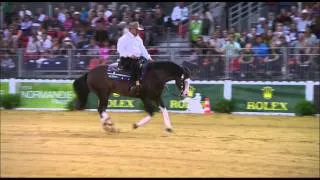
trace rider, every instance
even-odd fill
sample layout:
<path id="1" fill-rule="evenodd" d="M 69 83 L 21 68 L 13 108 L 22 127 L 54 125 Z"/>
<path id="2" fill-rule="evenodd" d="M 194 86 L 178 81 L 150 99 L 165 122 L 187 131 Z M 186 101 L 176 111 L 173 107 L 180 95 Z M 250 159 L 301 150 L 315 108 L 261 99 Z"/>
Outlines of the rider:
<path id="1" fill-rule="evenodd" d="M 146 49 L 143 44 L 143 41 L 138 34 L 138 30 L 144 30 L 140 27 L 138 22 L 133 22 L 129 24 L 129 31 L 123 35 L 118 39 L 117 46 L 117 50 L 120 55 L 120 60 L 119 64 L 123 66 L 126 69 L 131 71 L 131 78 L 133 85 L 129 88 L 132 93 L 136 92 L 139 93 L 140 87 L 139 77 L 140 75 L 140 65 L 139 61 L 141 56 L 145 58 L 149 61 L 153 61 L 150 55 Z M 135 84 L 133 83 L 136 82 Z"/>

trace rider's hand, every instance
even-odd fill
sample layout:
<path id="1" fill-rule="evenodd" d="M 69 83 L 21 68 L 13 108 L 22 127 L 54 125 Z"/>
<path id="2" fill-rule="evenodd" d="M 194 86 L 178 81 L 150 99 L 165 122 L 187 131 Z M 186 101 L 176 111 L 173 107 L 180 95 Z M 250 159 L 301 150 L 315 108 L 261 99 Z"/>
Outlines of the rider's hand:
<path id="1" fill-rule="evenodd" d="M 151 59 L 147 59 L 149 60 L 147 61 L 154 62 L 154 60 L 150 58 Z"/>

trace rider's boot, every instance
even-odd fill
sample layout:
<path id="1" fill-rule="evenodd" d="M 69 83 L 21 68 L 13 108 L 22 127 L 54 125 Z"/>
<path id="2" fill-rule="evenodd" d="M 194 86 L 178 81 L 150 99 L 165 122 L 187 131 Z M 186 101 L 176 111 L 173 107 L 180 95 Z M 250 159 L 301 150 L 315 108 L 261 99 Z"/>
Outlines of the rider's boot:
<path id="1" fill-rule="evenodd" d="M 139 95 L 140 93 L 140 84 L 139 80 L 137 80 L 135 85 L 131 86 L 130 89 L 131 94 Z"/>

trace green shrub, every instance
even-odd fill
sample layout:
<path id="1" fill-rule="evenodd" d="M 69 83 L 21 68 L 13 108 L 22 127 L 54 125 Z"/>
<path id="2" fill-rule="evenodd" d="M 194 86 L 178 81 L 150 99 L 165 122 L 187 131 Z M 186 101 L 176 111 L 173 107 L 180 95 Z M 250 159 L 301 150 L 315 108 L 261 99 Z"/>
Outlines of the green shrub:
<path id="1" fill-rule="evenodd" d="M 76 102 L 76 98 L 71 99 L 73 100 L 68 101 L 68 102 L 65 107 L 65 109 L 67 109 L 69 111 L 73 111 L 74 109 L 74 105 Z"/>
<path id="2" fill-rule="evenodd" d="M 3 98 L 0 94 L 0 107 L 2 107 L 2 98 Z"/>
<path id="3" fill-rule="evenodd" d="M 231 113 L 233 109 L 234 103 L 232 100 L 223 99 L 219 101 L 213 105 L 213 109 L 215 112 L 224 113 Z"/>
<path id="4" fill-rule="evenodd" d="M 316 112 L 316 106 L 311 102 L 303 100 L 303 101 L 298 102 L 295 106 L 294 109 L 295 114 L 298 116 L 303 116 L 314 115 Z"/>
<path id="5" fill-rule="evenodd" d="M 6 109 L 12 109 L 20 106 L 21 104 L 21 99 L 20 94 L 7 94 L 1 97 L 1 99 L 2 103 L 1 101 L 2 106 Z"/>

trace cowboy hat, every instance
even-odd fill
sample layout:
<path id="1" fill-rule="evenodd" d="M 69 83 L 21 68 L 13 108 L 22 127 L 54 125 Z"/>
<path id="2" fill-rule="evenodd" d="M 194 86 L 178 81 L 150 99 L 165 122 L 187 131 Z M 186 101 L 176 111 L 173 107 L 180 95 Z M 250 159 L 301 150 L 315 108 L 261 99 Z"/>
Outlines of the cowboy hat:
<path id="1" fill-rule="evenodd" d="M 144 30 L 139 24 L 138 22 L 132 22 L 129 24 L 129 28 L 134 28 L 140 30 Z"/>

